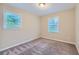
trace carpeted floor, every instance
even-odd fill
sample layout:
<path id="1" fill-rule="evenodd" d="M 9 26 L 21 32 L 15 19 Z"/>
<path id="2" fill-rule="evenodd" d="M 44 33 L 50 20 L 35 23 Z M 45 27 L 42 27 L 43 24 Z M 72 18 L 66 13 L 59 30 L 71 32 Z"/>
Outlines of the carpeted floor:
<path id="1" fill-rule="evenodd" d="M 12 48 L 8 49 L 4 51 L 0 52 L 1 55 L 78 55 L 78 54 L 77 50 L 75 46 L 71 44 L 61 42 L 52 40 L 42 38 L 38 38 L 40 39 L 37 39 L 33 41 L 26 43 L 23 44 Z"/>

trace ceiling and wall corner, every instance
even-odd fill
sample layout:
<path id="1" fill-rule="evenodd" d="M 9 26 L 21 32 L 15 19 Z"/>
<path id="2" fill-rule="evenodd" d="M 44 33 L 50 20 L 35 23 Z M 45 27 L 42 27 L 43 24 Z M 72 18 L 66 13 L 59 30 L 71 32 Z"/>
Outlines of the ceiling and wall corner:
<path id="1" fill-rule="evenodd" d="M 73 3 L 46 3 L 48 4 L 47 8 L 40 8 L 37 3 L 11 3 L 7 4 L 7 5 L 15 7 L 26 10 L 27 11 L 31 13 L 35 14 L 39 16 L 43 16 L 54 13 L 66 10 L 70 9 L 75 7 L 75 4 Z"/>

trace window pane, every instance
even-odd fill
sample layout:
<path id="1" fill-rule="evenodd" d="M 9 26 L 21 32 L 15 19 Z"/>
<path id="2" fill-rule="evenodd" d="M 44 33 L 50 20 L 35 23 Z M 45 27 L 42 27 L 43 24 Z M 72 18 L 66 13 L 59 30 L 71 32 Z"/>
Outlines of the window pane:
<path id="1" fill-rule="evenodd" d="M 59 18 L 58 17 L 54 17 L 48 20 L 48 32 L 59 32 L 59 26 L 58 28 L 59 22 Z"/>
<path id="2" fill-rule="evenodd" d="M 16 29 L 20 27 L 21 25 L 21 19 L 20 15 L 18 15 L 14 13 L 10 12 L 5 12 L 4 17 L 4 29 Z"/>

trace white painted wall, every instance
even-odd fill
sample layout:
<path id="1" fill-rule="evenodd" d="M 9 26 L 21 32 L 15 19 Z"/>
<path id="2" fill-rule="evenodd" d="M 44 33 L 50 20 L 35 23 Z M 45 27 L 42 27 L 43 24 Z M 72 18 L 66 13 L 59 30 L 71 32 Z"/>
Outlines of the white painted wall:
<path id="1" fill-rule="evenodd" d="M 75 18 L 76 22 L 76 46 L 78 50 L 79 53 L 79 4 L 77 4 L 75 12 L 76 12 L 76 20 Z"/>
<path id="2" fill-rule="evenodd" d="M 1 46 L 2 36 L 2 19 L 1 21 L 2 17 L 2 5 L 0 5 L 0 44 Z M 1 49 L 1 48 L 0 47 L 0 49 Z"/>
<path id="3" fill-rule="evenodd" d="M 16 30 L 6 30 L 4 29 L 0 30 L 0 32 L 3 32 L 1 33 L 0 34 L 0 50 L 13 46 L 23 42 L 27 42 L 37 38 L 39 38 L 40 32 L 40 20 L 38 19 L 41 19 L 37 16 L 27 12 L 24 10 L 23 10 L 16 8 L 5 5 L 4 4 L 2 8 L 1 6 L 2 10 L 4 7 L 3 13 L 7 12 L 8 11 L 14 12 L 15 13 L 21 15 L 22 19 L 22 24 L 21 28 L 20 28 Z M 0 12 L 1 17 L 0 15 L 0 20 L 3 21 L 2 15 Z M 3 34 L 2 38 L 1 40 L 1 36 Z M 2 23 L 2 22 L 1 21 L 1 23 Z M 1 26 L 2 26 L 2 25 L 1 24 Z"/>

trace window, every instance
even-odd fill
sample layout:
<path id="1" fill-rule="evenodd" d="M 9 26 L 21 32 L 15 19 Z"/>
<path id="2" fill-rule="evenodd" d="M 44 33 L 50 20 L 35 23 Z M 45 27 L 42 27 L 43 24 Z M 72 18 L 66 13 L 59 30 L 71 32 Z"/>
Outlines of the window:
<path id="1" fill-rule="evenodd" d="M 16 13 L 9 12 L 5 12 L 4 17 L 4 29 L 15 29 L 20 27 L 21 25 L 21 19 L 20 15 L 14 14 Z"/>
<path id="2" fill-rule="evenodd" d="M 48 22 L 48 32 L 59 32 L 59 18 L 57 17 L 53 17 L 49 19 Z"/>

